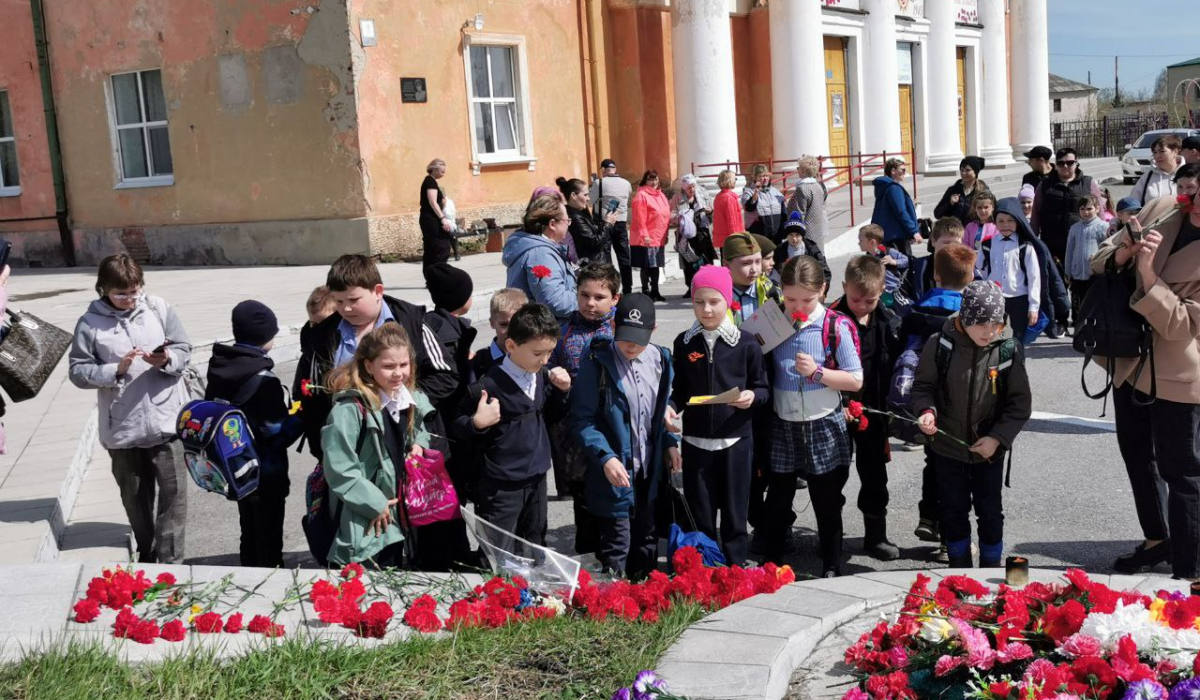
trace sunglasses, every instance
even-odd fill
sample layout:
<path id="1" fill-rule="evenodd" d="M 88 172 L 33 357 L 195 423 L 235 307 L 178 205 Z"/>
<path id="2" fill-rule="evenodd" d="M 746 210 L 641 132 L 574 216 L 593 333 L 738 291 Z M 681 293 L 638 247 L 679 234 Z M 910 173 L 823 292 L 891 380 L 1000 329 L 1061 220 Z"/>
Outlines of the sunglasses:
<path id="1" fill-rule="evenodd" d="M 1060 161 L 1055 164 L 1059 167 L 1072 167 L 1077 165 L 1077 161 Z"/>

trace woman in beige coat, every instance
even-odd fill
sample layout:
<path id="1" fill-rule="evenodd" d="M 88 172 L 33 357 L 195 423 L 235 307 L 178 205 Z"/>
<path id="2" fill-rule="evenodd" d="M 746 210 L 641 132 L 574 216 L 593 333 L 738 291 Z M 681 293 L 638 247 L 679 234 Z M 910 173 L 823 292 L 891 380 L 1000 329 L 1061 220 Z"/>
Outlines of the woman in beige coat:
<path id="1" fill-rule="evenodd" d="M 1133 552 L 1118 559 L 1113 568 L 1130 573 L 1170 560 L 1175 577 L 1193 580 L 1200 578 L 1200 194 L 1189 205 L 1179 206 L 1174 197 L 1162 197 L 1149 204 L 1131 224 L 1135 232 L 1141 229 L 1140 221 L 1152 221 L 1172 211 L 1170 217 L 1135 241 L 1127 230 L 1107 240 L 1092 259 L 1093 271 L 1101 274 L 1110 260 L 1121 270 L 1133 265 L 1137 282 L 1129 306 L 1145 318 L 1153 330 L 1154 373 L 1156 378 L 1156 398 L 1147 408 L 1133 401 L 1148 402 L 1151 384 L 1150 371 L 1135 376 L 1136 359 L 1117 359 L 1113 378 L 1115 419 L 1119 447 L 1125 462 L 1145 540 Z"/>

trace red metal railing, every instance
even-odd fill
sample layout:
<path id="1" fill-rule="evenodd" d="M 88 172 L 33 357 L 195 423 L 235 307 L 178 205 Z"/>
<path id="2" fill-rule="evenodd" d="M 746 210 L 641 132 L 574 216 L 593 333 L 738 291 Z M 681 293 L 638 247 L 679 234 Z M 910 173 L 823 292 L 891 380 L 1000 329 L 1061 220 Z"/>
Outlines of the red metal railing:
<path id="1" fill-rule="evenodd" d="M 847 190 L 851 226 L 856 224 L 854 185 L 858 185 L 858 206 L 865 206 L 864 183 L 867 178 L 883 174 L 886 162 L 893 157 L 900 157 L 908 163 L 912 178 L 913 198 L 917 199 L 917 172 L 912 152 L 889 153 L 885 151 L 880 153 L 860 153 L 840 155 L 818 156 L 819 175 L 825 183 L 837 183 L 827 189 L 830 198 L 841 189 Z M 698 168 L 709 170 L 708 174 L 696 175 L 699 180 L 711 179 L 714 183 L 717 177 L 710 169 L 720 168 L 750 177 L 755 166 L 765 165 L 771 175 L 771 181 L 786 197 L 790 195 L 798 178 L 795 169 L 783 170 L 780 165 L 796 163 L 798 159 L 770 159 L 764 160 L 719 162 L 715 163 L 691 163 L 691 172 L 695 175 Z M 846 161 L 840 166 L 839 161 Z"/>

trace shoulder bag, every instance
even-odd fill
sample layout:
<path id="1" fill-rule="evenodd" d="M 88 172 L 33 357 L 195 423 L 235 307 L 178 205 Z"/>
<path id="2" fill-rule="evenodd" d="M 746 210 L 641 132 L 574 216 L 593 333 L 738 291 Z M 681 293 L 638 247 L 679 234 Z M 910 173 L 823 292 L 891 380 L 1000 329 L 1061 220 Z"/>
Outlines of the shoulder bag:
<path id="1" fill-rule="evenodd" d="M 25 401 L 37 395 L 71 344 L 72 337 L 70 333 L 31 314 L 11 309 L 7 311 L 11 319 L 7 333 L 0 342 L 0 385 L 14 402 Z"/>

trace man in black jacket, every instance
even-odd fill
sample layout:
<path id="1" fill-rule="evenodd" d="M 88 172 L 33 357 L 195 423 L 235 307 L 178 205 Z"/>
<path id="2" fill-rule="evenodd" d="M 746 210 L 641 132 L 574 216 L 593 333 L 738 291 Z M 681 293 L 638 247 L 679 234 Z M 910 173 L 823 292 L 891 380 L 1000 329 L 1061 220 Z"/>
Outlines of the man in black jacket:
<path id="1" fill-rule="evenodd" d="M 320 460 L 322 456 L 320 433 L 332 408 L 331 398 L 326 392 L 303 390 L 308 384 L 320 386 L 334 368 L 352 359 L 360 338 L 388 321 L 400 324 L 408 334 L 420 367 L 428 362 L 426 350 L 422 342 L 425 308 L 385 295 L 380 273 L 373 259 L 363 255 L 348 254 L 336 259 L 327 276 L 327 285 L 333 294 L 338 312 L 312 328 L 301 344 L 301 356 L 297 369 L 297 378 L 301 387 L 302 421 L 310 452 Z"/>
<path id="2" fill-rule="evenodd" d="M 1050 148 L 1043 146 L 1036 146 L 1023 154 L 1026 158 L 1031 170 L 1022 177 L 1022 185 L 1030 185 L 1036 190 L 1039 185 L 1048 178 L 1054 170 L 1054 166 L 1049 162 L 1053 154 Z"/>

